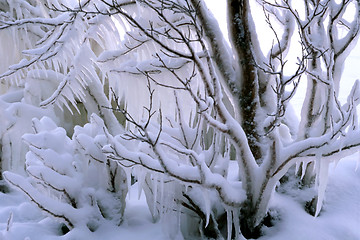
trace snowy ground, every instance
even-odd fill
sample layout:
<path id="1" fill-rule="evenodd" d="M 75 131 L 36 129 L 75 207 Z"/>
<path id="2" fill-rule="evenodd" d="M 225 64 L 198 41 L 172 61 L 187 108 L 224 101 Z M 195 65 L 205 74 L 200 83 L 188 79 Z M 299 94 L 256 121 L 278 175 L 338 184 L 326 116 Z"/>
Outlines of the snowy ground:
<path id="1" fill-rule="evenodd" d="M 276 194 L 271 204 L 273 208 L 280 209 L 280 221 L 273 227 L 265 230 L 266 236 L 259 239 L 263 240 L 285 240 L 289 239 L 296 240 L 360 240 L 360 169 L 356 171 L 357 160 L 358 156 L 354 155 L 342 161 L 335 167 L 333 164 L 332 168 L 323 209 L 319 216 L 315 218 L 308 214 L 304 210 L 304 199 L 301 197 L 307 194 L 295 189 L 290 196 L 286 195 Z"/>
<path id="2" fill-rule="evenodd" d="M 279 218 L 274 227 L 264 229 L 266 235 L 258 240 L 360 240 L 360 168 L 356 170 L 359 156 L 357 154 L 343 160 L 336 166 L 332 166 L 323 210 L 319 217 L 315 218 L 306 213 L 303 209 L 304 203 L 312 193 L 289 188 L 286 195 L 277 193 L 271 203 L 271 208 L 278 210 Z M 100 239 L 113 240 L 121 239 L 130 240 L 141 240 L 145 239 L 160 240 L 169 239 L 163 232 L 160 223 L 153 223 L 144 198 L 137 199 L 137 185 L 131 189 L 131 197 L 127 202 L 127 207 L 125 215 L 125 221 L 121 227 L 105 226 L 100 227 L 96 232 L 92 233 L 84 229 L 76 229 L 61 237 L 59 224 L 48 218 L 44 218 L 40 212 L 19 193 L 15 192 L 8 194 L 0 194 L 0 240 L 96 240 Z M 10 215 L 14 216 L 8 225 Z"/>

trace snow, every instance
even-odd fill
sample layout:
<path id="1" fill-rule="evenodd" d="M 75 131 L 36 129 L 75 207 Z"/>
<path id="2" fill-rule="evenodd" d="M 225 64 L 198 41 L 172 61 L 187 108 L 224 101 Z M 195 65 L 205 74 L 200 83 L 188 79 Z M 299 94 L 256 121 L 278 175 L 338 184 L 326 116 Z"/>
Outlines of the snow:
<path id="1" fill-rule="evenodd" d="M 139 199 L 135 198 L 138 187 L 136 183 L 131 189 L 132 193 L 130 194 L 131 198 L 126 198 L 127 208 L 125 212 L 125 220 L 121 227 L 105 224 L 99 227 L 96 232 L 91 232 L 84 228 L 75 229 L 64 236 L 60 236 L 60 225 L 56 222 L 48 218 L 44 218 L 41 213 L 34 205 L 30 204 L 27 200 L 21 193 L 15 192 L 8 194 L 0 193 L 0 240 L 20 240 L 27 238 L 35 240 L 63 240 L 67 239 L 90 240 L 96 240 L 100 239 L 115 240 L 120 236 L 124 239 L 139 240 L 148 239 L 149 236 L 157 236 L 152 239 L 163 240 L 168 239 L 162 232 L 160 224 L 154 224 L 150 213 L 146 206 L 146 201 L 144 195 Z M 13 223 L 8 232 L 6 229 L 8 220 L 11 213 L 14 215 Z"/>
<path id="2" fill-rule="evenodd" d="M 330 166 L 329 180 L 323 209 L 318 217 L 313 217 L 304 211 L 303 204 L 309 193 L 291 189 L 289 194 L 275 193 L 269 208 L 279 211 L 279 217 L 274 227 L 264 228 L 265 235 L 258 240 L 301 240 L 305 239 L 312 240 L 360 240 L 359 226 L 360 222 L 360 171 L 355 171 L 358 158 L 357 153 L 341 161 L 336 167 Z M 61 240 L 65 239 L 94 240 L 100 239 L 115 240 L 120 238 L 135 240 L 151 239 L 156 240 L 168 240 L 168 236 L 164 233 L 160 221 L 154 224 L 143 193 L 138 200 L 138 185 L 134 184 L 130 189 L 130 193 L 126 200 L 126 207 L 123 224 L 119 227 L 108 224 L 101 225 L 94 233 L 86 229 L 75 229 L 64 236 L 60 236 L 60 224 L 48 218 L 44 218 L 40 211 L 20 193 L 14 192 L 7 194 L 0 193 L 0 240 L 21 240 L 26 238 L 38 240 Z M 8 219 L 12 212 L 13 222 L 10 230 L 6 231 Z"/>
<path id="3" fill-rule="evenodd" d="M 323 209 L 318 217 L 314 218 L 304 211 L 302 199 L 300 191 L 294 190 L 294 196 L 287 196 L 282 194 L 276 193 L 269 208 L 280 209 L 280 221 L 273 227 L 265 230 L 266 236 L 260 238 L 260 240 L 284 240 L 288 239 L 299 240 L 307 239 L 312 240 L 340 240 L 344 239 L 351 240 L 355 240 L 360 239 L 360 233 L 359 229 L 360 219 L 360 171 L 355 171 L 357 156 L 354 155 L 341 161 L 337 167 L 331 166 L 329 181 L 326 193 L 326 199 L 324 203 Z"/>

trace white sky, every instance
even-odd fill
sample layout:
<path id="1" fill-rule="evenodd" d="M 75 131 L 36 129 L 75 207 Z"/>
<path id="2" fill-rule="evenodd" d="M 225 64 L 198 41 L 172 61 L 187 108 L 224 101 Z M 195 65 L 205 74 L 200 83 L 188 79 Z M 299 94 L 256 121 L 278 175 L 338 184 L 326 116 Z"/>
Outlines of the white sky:
<path id="1" fill-rule="evenodd" d="M 226 0 L 206 0 L 206 3 L 208 7 L 212 12 L 217 19 L 219 19 L 220 28 L 225 32 L 227 32 L 226 17 Z"/>

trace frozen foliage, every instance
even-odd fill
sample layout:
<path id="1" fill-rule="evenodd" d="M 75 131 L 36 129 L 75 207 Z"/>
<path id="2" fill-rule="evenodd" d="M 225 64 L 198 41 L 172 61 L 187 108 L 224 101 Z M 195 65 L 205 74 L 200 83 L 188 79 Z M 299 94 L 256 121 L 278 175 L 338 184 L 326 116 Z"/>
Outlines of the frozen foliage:
<path id="1" fill-rule="evenodd" d="M 295 175 L 305 187 L 314 184 L 319 193 L 312 199 L 308 199 L 308 211 L 317 217 L 320 213 L 328 180 L 329 165 L 358 150 L 360 142 L 356 107 L 359 103 L 359 85 L 356 81 L 346 102 L 340 103 L 338 95 L 344 61 L 357 41 L 360 24 L 360 4 L 359 0 L 339 1 L 256 1 L 263 9 L 264 22 L 272 34 L 270 48 L 266 50 L 260 48 L 257 25 L 252 16 L 255 6 L 248 0 L 228 0 L 229 45 L 203 0 L 125 0 L 111 1 L 107 0 L 81 1 L 52 0 L 44 1 L 7 0 L 0 3 L 0 38 L 6 40 L 15 39 L 16 47 L 0 49 L 12 57 L 1 61 L 1 90 L 5 93 L 0 100 L 0 108 L 10 113 L 1 117 L 5 123 L 1 128 L 2 156 L 6 180 L 13 186 L 24 192 L 42 211 L 64 223 L 69 229 L 86 227 L 92 231 L 101 226 L 105 219 L 120 225 L 123 215 L 128 185 L 133 177 L 144 192 L 153 219 L 161 221 L 169 238 L 195 238 L 238 239 L 259 237 L 269 214 L 269 204 L 280 181 L 296 167 Z M 297 125 L 290 105 L 300 83 L 305 77 L 308 83 L 300 121 Z M 12 173 L 25 166 L 26 173 L 20 175 Z M 26 146 L 14 142 L 22 136 Z M 34 134 L 30 130 L 30 121 L 34 117 L 33 124 Z M 294 58 L 288 52 L 297 52 Z"/>
<path id="2" fill-rule="evenodd" d="M 33 118 L 40 118 L 43 116 L 52 116 L 55 120 L 55 115 L 51 109 L 41 109 L 29 104 L 20 101 L 24 95 L 24 91 L 20 89 L 16 89 L 8 92 L 0 97 L 0 111 L 1 125 L 0 129 L 1 141 L 1 159 L 6 159 L 6 161 L 2 161 L 1 168 L 5 170 L 11 170 L 18 173 L 24 173 L 24 160 L 27 150 L 27 146 L 21 142 L 22 135 L 32 131 L 31 120 Z"/>
<path id="3" fill-rule="evenodd" d="M 105 28 L 114 29 L 114 23 L 99 15 L 96 26 L 78 17 L 73 13 L 49 11 L 47 6 L 58 7 L 69 2 L 7 1 L 6 6 L 11 10 L 0 13 L 2 39 L 14 38 L 15 48 L 2 48 L 3 53 L 9 55 L 0 66 L 9 68 L 0 74 L 2 81 L 1 90 L 7 93 L 1 96 L 3 125 L 1 129 L 2 161 L 3 170 L 10 170 L 21 174 L 7 173 L 5 178 L 24 192 L 44 212 L 62 221 L 70 229 L 79 226 L 86 226 L 91 230 L 95 230 L 103 219 L 111 220 L 117 225 L 121 223 L 124 209 L 127 190 L 127 180 L 124 171 L 116 164 L 105 159 L 100 146 L 95 144 L 95 139 L 100 133 L 101 129 L 93 129 L 89 126 L 74 128 L 76 124 L 85 124 L 94 112 L 102 117 L 108 129 L 113 133 L 119 133 L 122 129 L 112 111 L 108 109 L 111 105 L 106 93 L 105 81 L 95 63 L 96 55 L 96 46 L 112 46 L 103 42 L 101 31 Z M 116 31 L 108 31 L 108 39 L 119 37 Z M 26 135 L 23 144 L 20 140 L 25 133 L 32 133 L 34 128 L 36 135 Z M 40 119 L 44 116 L 50 117 L 42 119 L 40 124 L 35 119 L 32 125 L 33 117 Z M 75 132 L 72 139 L 68 138 Z"/>
<path id="4" fill-rule="evenodd" d="M 127 191 L 126 179 L 117 164 L 110 162 L 101 151 L 101 144 L 105 144 L 103 135 L 102 128 L 92 122 L 82 127 L 76 127 L 72 140 L 67 136 L 64 129 L 59 127 L 49 118 L 45 117 L 40 120 L 34 119 L 33 124 L 34 134 L 24 134 L 24 140 L 29 147 L 29 151 L 26 155 L 26 171 L 28 175 L 27 179 L 19 175 L 9 172 L 4 173 L 5 179 L 14 186 L 25 193 L 42 211 L 64 223 L 69 229 L 86 226 L 92 231 L 96 230 L 104 219 L 112 220 L 116 225 L 121 223 L 125 205 L 125 198 Z M 103 124 L 100 119 L 96 118 L 92 121 L 98 121 Z"/>

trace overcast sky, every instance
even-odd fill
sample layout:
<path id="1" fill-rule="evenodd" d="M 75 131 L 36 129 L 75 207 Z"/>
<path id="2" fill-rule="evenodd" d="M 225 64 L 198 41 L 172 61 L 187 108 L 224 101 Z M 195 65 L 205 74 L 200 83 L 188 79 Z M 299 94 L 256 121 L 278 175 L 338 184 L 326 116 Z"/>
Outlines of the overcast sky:
<path id="1" fill-rule="evenodd" d="M 224 32 L 227 32 L 226 29 L 227 28 L 225 20 L 226 14 L 226 1 L 224 0 L 206 0 L 206 3 L 209 8 L 218 20 L 221 28 Z"/>

